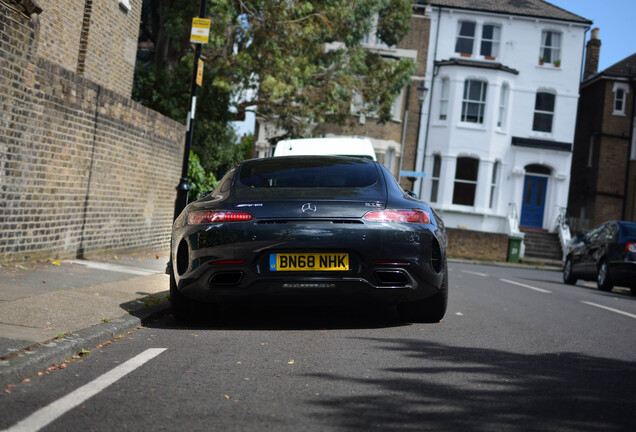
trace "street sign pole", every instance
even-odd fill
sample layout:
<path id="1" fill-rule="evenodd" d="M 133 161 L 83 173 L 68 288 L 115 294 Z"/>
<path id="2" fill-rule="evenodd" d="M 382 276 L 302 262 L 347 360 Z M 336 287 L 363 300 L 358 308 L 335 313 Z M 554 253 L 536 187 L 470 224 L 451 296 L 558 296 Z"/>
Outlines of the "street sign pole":
<path id="1" fill-rule="evenodd" d="M 187 204 L 188 198 L 188 194 L 191 188 L 188 182 L 188 175 L 189 155 L 192 145 L 193 127 L 195 116 L 197 90 L 198 88 L 197 78 L 199 73 L 202 44 L 207 42 L 207 37 L 209 30 L 205 31 L 205 41 L 199 36 L 195 36 L 196 30 L 195 24 L 199 21 L 207 21 L 208 30 L 209 28 L 209 21 L 205 19 L 207 7 L 207 0 L 201 0 L 200 13 L 200 20 L 194 19 L 191 37 L 191 42 L 195 42 L 195 54 L 191 87 L 190 107 L 186 125 L 186 134 L 181 175 L 180 182 L 176 188 L 177 194 L 173 221 L 179 216 Z"/>

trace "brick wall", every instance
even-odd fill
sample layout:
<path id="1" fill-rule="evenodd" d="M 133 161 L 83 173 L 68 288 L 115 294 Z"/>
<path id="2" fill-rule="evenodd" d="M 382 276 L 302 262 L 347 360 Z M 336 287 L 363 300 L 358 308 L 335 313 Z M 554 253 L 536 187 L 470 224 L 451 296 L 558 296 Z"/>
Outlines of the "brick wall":
<path id="1" fill-rule="evenodd" d="M 447 228 L 448 241 L 447 256 L 450 258 L 458 258 L 475 259 L 487 261 L 506 261 L 508 253 L 508 236 L 505 234 L 482 232 L 460 229 Z"/>
<path id="2" fill-rule="evenodd" d="M 177 183 L 180 175 L 183 146 L 184 126 L 164 117 L 49 60 L 35 55 L 43 50 L 38 46 L 37 27 L 32 20 L 0 3 L 0 153 L 0 261 L 77 256 L 85 253 L 106 250 L 168 248 Z"/>

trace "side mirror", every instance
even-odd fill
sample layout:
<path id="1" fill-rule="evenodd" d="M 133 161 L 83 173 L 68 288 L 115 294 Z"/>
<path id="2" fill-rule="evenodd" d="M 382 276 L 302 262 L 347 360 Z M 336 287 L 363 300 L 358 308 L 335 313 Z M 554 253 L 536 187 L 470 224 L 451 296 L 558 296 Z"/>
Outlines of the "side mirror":
<path id="1" fill-rule="evenodd" d="M 418 197 L 415 192 L 411 190 L 406 190 L 408 191 L 405 191 L 407 195 L 413 198 L 418 199 Z"/>

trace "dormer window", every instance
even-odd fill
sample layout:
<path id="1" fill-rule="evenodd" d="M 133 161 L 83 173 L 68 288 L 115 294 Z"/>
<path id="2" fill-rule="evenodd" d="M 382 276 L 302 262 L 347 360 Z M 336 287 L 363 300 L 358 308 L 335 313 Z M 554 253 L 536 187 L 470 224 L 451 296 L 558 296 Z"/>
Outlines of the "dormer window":
<path id="1" fill-rule="evenodd" d="M 457 39 L 456 40 L 455 52 L 456 52 L 470 56 L 473 54 L 473 50 L 475 35 L 476 23 L 468 21 L 460 21 L 459 23 Z"/>

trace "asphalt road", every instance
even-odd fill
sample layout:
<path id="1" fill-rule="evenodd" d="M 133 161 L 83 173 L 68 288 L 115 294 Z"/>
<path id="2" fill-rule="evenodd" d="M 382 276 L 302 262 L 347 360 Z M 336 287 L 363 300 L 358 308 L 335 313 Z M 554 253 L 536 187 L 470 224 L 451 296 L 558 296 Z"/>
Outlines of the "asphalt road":
<path id="1" fill-rule="evenodd" d="M 345 306 L 337 308 L 310 306 L 287 308 L 263 308 L 238 310 L 225 323 L 182 326 L 169 316 L 66 364 L 66 368 L 51 370 L 10 388 L 0 398 L 0 429 L 17 424 L 25 430 L 66 431 L 263 431 L 369 431 L 636 431 L 636 299 L 626 291 L 599 292 L 590 284 L 564 285 L 558 272 L 450 262 L 450 303 L 446 318 L 440 324 L 401 324 L 391 310 Z"/>

